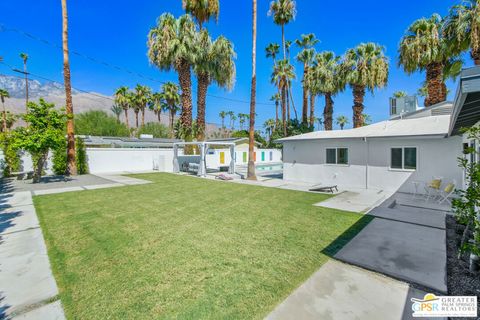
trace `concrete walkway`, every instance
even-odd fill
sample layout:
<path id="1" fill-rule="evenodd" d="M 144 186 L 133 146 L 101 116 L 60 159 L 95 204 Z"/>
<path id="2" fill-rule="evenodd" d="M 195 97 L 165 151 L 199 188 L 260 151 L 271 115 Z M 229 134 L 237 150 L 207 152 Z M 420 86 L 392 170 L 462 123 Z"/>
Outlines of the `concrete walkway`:
<path id="1" fill-rule="evenodd" d="M 42 179 L 42 183 L 34 184 L 28 181 L 20 181 L 13 179 L 1 179 L 0 193 L 0 319 L 65 319 L 61 303 L 58 297 L 58 289 L 52 273 L 43 236 L 32 200 L 32 195 L 39 195 L 106 188 L 151 183 L 147 181 L 118 175 L 86 175 L 65 179 L 61 177 L 46 177 Z"/>
<path id="2" fill-rule="evenodd" d="M 324 265 L 267 316 L 267 320 L 288 320 L 292 319 L 301 320 L 319 319 L 326 320 L 342 320 L 359 319 L 363 320 L 378 319 L 386 320 L 413 319 L 410 298 L 422 298 L 426 293 L 411 287 L 405 283 L 356 267 L 333 260 L 330 260 Z"/>

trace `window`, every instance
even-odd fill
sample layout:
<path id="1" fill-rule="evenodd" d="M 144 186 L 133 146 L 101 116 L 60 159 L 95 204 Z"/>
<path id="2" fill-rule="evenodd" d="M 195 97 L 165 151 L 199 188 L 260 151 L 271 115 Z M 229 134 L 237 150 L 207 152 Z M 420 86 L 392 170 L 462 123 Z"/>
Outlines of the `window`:
<path id="1" fill-rule="evenodd" d="M 348 163 L 348 149 L 346 148 L 327 148 L 326 151 L 326 163 L 329 164 L 338 164 L 347 165 Z"/>
<path id="2" fill-rule="evenodd" d="M 417 166 L 417 148 L 413 147 L 400 147 L 396 148 L 391 148 L 391 166 L 390 164 L 391 169 L 410 170 L 416 170 Z"/>

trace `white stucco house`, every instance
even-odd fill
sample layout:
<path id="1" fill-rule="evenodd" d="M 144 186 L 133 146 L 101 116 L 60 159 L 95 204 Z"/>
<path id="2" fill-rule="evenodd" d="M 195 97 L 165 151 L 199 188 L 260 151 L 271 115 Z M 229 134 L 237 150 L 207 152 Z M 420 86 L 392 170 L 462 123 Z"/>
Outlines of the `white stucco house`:
<path id="1" fill-rule="evenodd" d="M 343 130 L 320 131 L 284 138 L 277 141 L 283 144 L 284 180 L 299 181 L 315 184 L 336 185 L 341 189 L 360 188 L 409 192 L 413 192 L 420 187 L 418 182 L 427 182 L 437 177 L 441 177 L 443 181 L 461 184 L 463 179 L 463 172 L 458 166 L 457 158 L 462 155 L 462 137 L 449 134 L 453 105 L 450 101 L 408 113 L 395 118 L 359 128 Z"/>

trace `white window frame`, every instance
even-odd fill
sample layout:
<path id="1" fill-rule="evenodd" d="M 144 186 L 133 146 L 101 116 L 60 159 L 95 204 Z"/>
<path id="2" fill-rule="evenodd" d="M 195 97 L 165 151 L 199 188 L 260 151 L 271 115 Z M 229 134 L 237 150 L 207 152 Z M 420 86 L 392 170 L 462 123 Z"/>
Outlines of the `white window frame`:
<path id="1" fill-rule="evenodd" d="M 350 155 L 349 148 L 347 147 L 337 146 L 339 147 L 326 147 L 325 150 L 324 154 L 325 156 L 325 164 L 331 166 L 349 166 L 350 164 Z M 347 151 L 347 163 L 338 163 L 338 149 L 346 149 Z M 327 150 L 331 150 L 329 149 L 334 149 L 335 151 L 335 163 L 328 163 L 327 160 Z"/>
<path id="2" fill-rule="evenodd" d="M 389 149 L 389 155 L 390 161 L 389 166 L 389 170 L 393 171 L 397 171 L 414 172 L 418 170 L 418 161 L 419 155 L 417 146 L 391 146 Z M 411 148 L 416 150 L 416 156 L 415 169 L 405 169 L 405 149 L 407 148 Z M 401 158 L 402 164 L 402 168 L 392 168 L 392 149 L 402 149 L 402 160 Z"/>

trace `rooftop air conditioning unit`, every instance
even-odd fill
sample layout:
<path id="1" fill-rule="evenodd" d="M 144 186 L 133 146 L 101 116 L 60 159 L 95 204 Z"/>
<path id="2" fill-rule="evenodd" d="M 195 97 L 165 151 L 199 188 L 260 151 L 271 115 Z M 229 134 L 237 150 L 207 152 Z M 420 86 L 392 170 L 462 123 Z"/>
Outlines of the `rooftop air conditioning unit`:
<path id="1" fill-rule="evenodd" d="M 398 116 L 402 114 L 415 111 L 419 109 L 418 102 L 418 100 L 416 96 L 404 96 L 406 97 L 396 98 L 390 98 L 390 116 L 393 117 Z"/>

